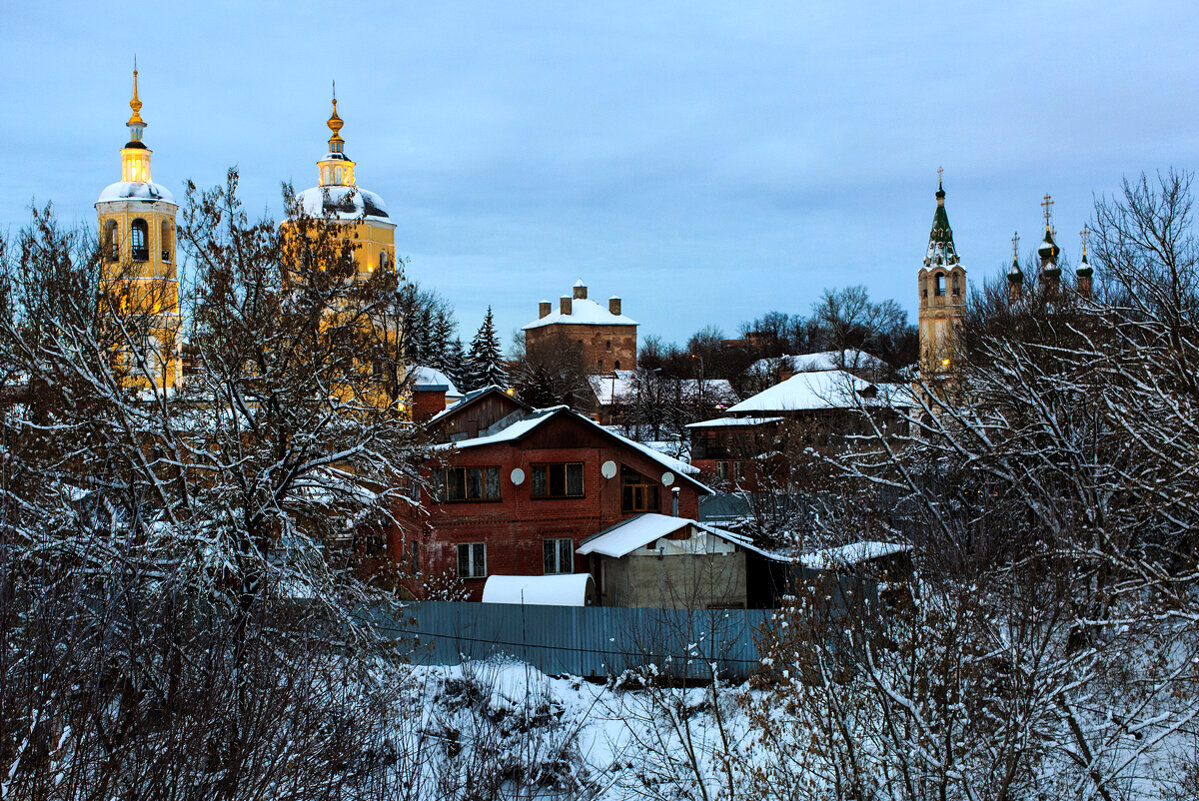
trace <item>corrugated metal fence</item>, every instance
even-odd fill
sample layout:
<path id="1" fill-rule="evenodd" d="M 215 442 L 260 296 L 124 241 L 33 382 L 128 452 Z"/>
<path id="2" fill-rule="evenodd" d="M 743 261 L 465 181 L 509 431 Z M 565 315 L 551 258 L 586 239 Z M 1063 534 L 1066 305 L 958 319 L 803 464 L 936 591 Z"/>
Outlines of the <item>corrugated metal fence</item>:
<path id="1" fill-rule="evenodd" d="M 503 654 L 526 661 L 549 675 L 611 676 L 652 662 L 676 675 L 697 678 L 710 677 L 713 662 L 723 676 L 742 680 L 760 664 L 755 639 L 760 627 L 771 619 L 772 609 L 688 610 L 493 604 L 454 602 L 422 602 L 409 605 L 402 610 L 408 619 L 382 622 L 382 627 L 412 648 L 412 661 L 419 664 L 451 664 Z"/>

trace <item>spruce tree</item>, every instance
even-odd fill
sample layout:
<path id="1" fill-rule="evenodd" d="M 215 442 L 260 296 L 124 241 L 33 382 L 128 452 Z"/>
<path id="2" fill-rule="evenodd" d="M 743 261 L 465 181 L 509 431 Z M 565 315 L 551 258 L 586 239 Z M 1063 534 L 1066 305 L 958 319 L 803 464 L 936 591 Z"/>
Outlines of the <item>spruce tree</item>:
<path id="1" fill-rule="evenodd" d="M 466 383 L 471 390 L 479 389 L 493 384 L 506 387 L 507 375 L 503 361 L 501 348 L 494 324 L 492 309 L 489 306 L 484 321 L 472 341 L 469 354 L 466 361 Z"/>

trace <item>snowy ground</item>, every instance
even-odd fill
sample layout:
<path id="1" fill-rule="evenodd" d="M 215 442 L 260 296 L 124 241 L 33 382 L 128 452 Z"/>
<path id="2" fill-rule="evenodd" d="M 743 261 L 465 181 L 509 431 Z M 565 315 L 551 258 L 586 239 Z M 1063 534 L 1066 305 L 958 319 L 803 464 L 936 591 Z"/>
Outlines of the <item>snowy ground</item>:
<path id="1" fill-rule="evenodd" d="M 701 774 L 720 781 L 719 771 L 710 763 L 720 738 L 712 710 L 710 689 L 702 688 L 640 688 L 637 681 L 600 684 L 573 678 L 548 677 L 527 664 L 511 661 L 486 661 L 454 666 L 414 667 L 422 705 L 423 727 L 443 743 L 451 743 L 464 775 L 485 771 L 513 776 L 505 794 L 515 797 L 580 798 L 608 801 L 649 797 L 668 798 L 689 796 Z M 749 691 L 742 686 L 722 690 L 720 704 L 726 733 L 731 731 L 737 749 L 744 743 L 748 720 L 738 701 Z"/>

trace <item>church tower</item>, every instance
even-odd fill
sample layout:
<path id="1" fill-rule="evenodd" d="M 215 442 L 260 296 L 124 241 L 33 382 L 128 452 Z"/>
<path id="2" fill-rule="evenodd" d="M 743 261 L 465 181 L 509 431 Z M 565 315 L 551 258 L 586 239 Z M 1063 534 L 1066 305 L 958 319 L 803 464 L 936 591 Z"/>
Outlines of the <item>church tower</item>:
<path id="1" fill-rule="evenodd" d="M 1058 296 L 1060 289 L 1061 270 L 1058 263 L 1060 250 L 1055 241 L 1051 223 L 1051 208 L 1053 202 L 1048 192 L 1044 197 L 1041 205 L 1044 209 L 1045 225 L 1045 231 L 1044 238 L 1038 248 L 1040 278 L 1046 299 L 1053 300 Z"/>
<path id="2" fill-rule="evenodd" d="M 925 259 L 918 277 L 920 297 L 919 310 L 920 362 L 921 376 L 928 380 L 947 376 L 957 364 L 960 351 L 960 328 L 965 316 L 965 271 L 956 252 L 952 232 L 945 207 L 945 191 L 939 178 L 934 217 Z"/>
<path id="3" fill-rule="evenodd" d="M 300 210 L 311 217 L 342 222 L 339 236 L 353 242 L 358 277 L 363 280 L 379 269 L 395 272 L 394 224 L 390 220 L 386 206 L 381 197 L 356 185 L 355 164 L 344 152 L 345 143 L 339 132 L 345 124 L 338 114 L 334 83 L 331 115 L 326 124 L 332 133 L 328 141 L 328 152 L 318 162 L 318 186 L 304 190 L 296 196 Z"/>
<path id="4" fill-rule="evenodd" d="M 179 323 L 176 245 L 176 216 L 178 208 L 171 192 L 151 179 L 151 152 L 142 139 L 147 125 L 139 113 L 142 105 L 138 95 L 138 72 L 134 63 L 132 113 L 128 121 L 129 140 L 121 150 L 121 180 L 104 188 L 95 204 L 98 218 L 105 290 L 119 313 L 150 320 L 144 342 L 131 344 L 125 368 L 133 385 L 172 389 L 179 378 Z"/>

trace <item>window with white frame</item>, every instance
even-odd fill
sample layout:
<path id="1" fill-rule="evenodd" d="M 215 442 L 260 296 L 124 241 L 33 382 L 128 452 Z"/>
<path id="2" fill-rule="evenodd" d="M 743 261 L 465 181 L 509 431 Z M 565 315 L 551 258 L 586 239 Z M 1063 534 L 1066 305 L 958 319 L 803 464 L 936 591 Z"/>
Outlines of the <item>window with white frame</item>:
<path id="1" fill-rule="evenodd" d="M 486 545 L 482 543 L 467 543 L 457 545 L 458 574 L 460 578 L 481 578 L 486 576 Z"/>
<path id="2" fill-rule="evenodd" d="M 543 561 L 545 574 L 562 574 L 573 573 L 574 546 L 571 538 L 543 539 Z"/>

